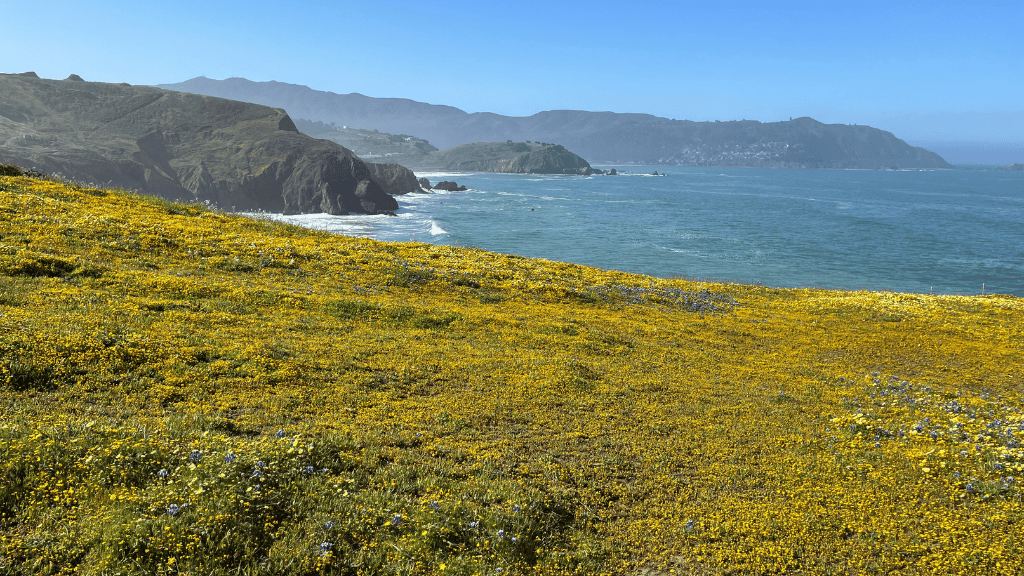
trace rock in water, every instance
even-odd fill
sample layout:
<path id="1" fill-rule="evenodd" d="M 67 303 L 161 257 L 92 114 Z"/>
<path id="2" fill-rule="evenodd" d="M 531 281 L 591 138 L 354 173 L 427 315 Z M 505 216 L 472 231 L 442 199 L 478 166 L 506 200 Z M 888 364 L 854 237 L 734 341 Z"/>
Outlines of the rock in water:
<path id="1" fill-rule="evenodd" d="M 11 163 L 76 180 L 132 189 L 173 200 L 208 202 L 227 209 L 280 212 L 377 213 L 398 209 L 397 202 L 376 183 L 369 168 L 352 152 L 335 143 L 302 135 L 284 110 L 221 99 L 147 87 L 94 82 L 45 80 L 23 75 L 0 75 L 0 142 L 4 142 L 1 155 Z"/>
<path id="2" fill-rule="evenodd" d="M 452 181 L 442 181 L 438 183 L 432 188 L 437 190 L 452 191 L 465 191 L 467 190 L 466 186 L 459 186 L 456 182 Z"/>
<path id="3" fill-rule="evenodd" d="M 412 171 L 398 164 L 382 163 L 366 163 L 371 173 L 372 179 L 387 193 L 393 195 L 400 195 L 412 192 L 425 192 L 421 187 L 420 182 Z"/>
<path id="4" fill-rule="evenodd" d="M 432 189 L 432 187 L 428 179 L 424 177 L 420 178 L 419 178 L 418 182 L 423 190 L 428 190 Z"/>

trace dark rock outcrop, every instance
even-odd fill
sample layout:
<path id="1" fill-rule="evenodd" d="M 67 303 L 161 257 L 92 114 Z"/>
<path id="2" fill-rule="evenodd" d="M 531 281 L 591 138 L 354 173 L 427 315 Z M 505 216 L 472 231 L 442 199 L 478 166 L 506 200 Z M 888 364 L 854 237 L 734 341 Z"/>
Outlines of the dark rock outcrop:
<path id="1" fill-rule="evenodd" d="M 76 74 L 72 74 L 67 78 L 64 80 L 69 81 L 84 82 L 83 78 Z"/>
<path id="2" fill-rule="evenodd" d="M 413 192 L 425 192 L 422 188 L 418 179 L 412 171 L 398 164 L 382 163 L 370 163 L 365 163 L 370 170 L 372 179 L 387 193 L 393 195 L 400 195 Z"/>
<path id="3" fill-rule="evenodd" d="M 424 190 L 428 190 L 432 189 L 432 187 L 428 179 L 424 177 L 420 178 L 419 178 L 418 182 L 422 189 Z"/>
<path id="4" fill-rule="evenodd" d="M 397 209 L 397 203 L 373 179 L 370 169 L 356 155 L 338 144 L 301 135 L 285 111 L 257 105 L 148 87 L 91 82 L 45 80 L 23 75 L 0 75 L 0 160 L 81 181 L 132 189 L 174 200 L 207 202 L 228 209 L 282 212 L 377 213 Z"/>
<path id="5" fill-rule="evenodd" d="M 453 181 L 441 181 L 432 188 L 437 190 L 452 191 L 466 191 L 467 187 L 463 185 L 461 186 Z"/>

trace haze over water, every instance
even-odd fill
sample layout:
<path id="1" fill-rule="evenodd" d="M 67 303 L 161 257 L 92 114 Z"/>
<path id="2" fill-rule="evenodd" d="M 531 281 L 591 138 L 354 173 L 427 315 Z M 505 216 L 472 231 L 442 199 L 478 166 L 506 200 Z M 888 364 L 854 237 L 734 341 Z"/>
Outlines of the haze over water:
<path id="1" fill-rule="evenodd" d="M 642 167 L 616 167 L 630 174 L 591 177 L 494 174 L 423 174 L 433 182 L 452 178 L 472 189 L 466 192 L 400 195 L 399 217 L 300 215 L 283 219 L 308 226 L 383 240 L 452 244 L 665 277 L 675 275 L 779 286 L 974 294 L 985 292 L 1024 296 L 1024 173 L 990 170 L 901 171 L 779 170 L 736 168 Z M 667 176 L 649 176 L 655 169 Z"/>

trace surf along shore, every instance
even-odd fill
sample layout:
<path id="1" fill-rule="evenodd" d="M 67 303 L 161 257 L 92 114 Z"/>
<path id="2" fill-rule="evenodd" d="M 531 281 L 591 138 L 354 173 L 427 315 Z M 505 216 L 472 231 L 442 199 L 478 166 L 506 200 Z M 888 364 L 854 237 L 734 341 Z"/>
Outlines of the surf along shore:
<path id="1" fill-rule="evenodd" d="M 469 249 L 418 243 L 385 243 L 219 213 L 203 207 L 19 174 L 0 179 L 0 573 L 253 574 L 743 574 L 792 573 L 1015 574 L 1024 561 L 1019 535 L 1024 425 L 1021 409 L 1024 300 L 1003 296 L 968 297 L 770 288 L 661 279 Z"/>

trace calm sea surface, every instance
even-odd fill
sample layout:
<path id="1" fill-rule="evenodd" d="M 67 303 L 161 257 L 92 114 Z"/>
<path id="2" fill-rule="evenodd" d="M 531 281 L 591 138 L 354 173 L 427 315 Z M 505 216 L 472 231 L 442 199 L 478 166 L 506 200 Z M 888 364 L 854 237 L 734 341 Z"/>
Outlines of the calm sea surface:
<path id="1" fill-rule="evenodd" d="M 628 174 L 613 176 L 543 176 L 476 173 L 454 174 L 422 173 L 434 183 L 445 178 L 470 187 L 470 192 L 414 194 L 399 197 L 399 217 L 302 215 L 280 218 L 306 226 L 377 239 L 459 245 L 665 277 L 673 275 L 747 282 L 784 287 L 815 287 L 973 294 L 982 292 L 1024 296 L 1024 173 L 990 170 L 904 171 L 808 171 L 788 170 L 617 166 Z M 649 176 L 655 169 L 666 176 Z"/>

